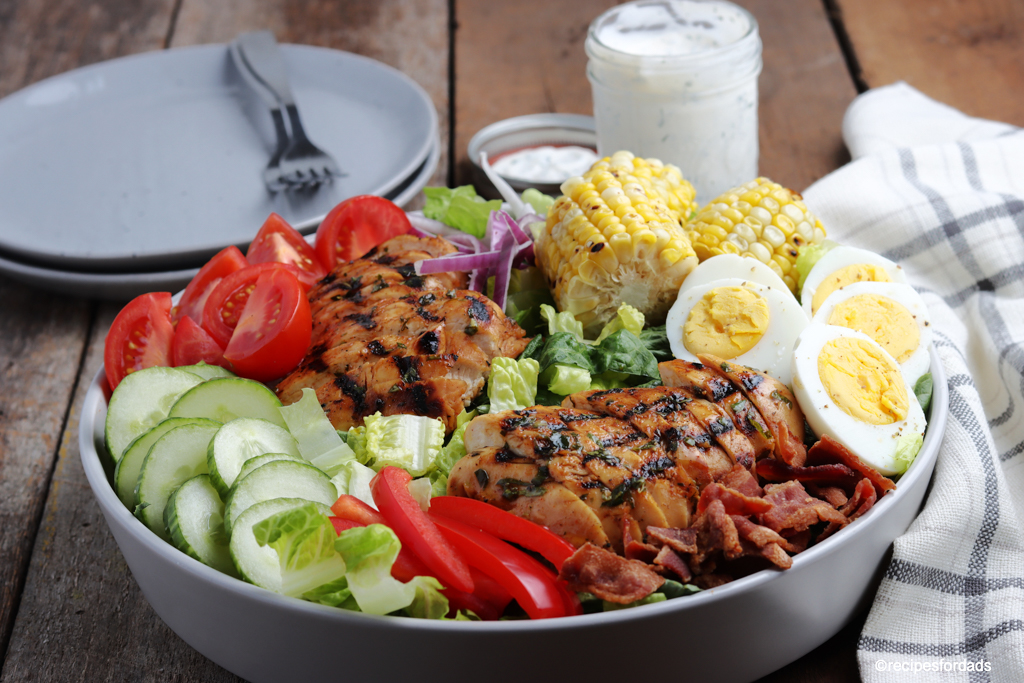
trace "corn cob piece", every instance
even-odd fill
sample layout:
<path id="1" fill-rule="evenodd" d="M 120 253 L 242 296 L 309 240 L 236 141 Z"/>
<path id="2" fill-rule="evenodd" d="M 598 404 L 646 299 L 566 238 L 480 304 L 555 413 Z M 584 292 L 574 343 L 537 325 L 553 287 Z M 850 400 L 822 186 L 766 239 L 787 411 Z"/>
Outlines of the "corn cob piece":
<path id="1" fill-rule="evenodd" d="M 554 292 L 554 298 L 561 310 L 570 312 L 583 324 L 586 335 L 594 335 L 614 316 L 621 303 L 627 303 L 643 312 L 650 324 L 662 323 L 677 294 L 683 279 L 697 265 L 697 257 L 682 226 L 695 214 L 694 189 L 677 168 L 654 159 L 641 159 L 628 152 L 618 152 L 595 163 L 585 175 L 567 180 L 561 187 L 563 194 L 549 210 L 546 227 L 537 243 L 536 258 Z"/>
<path id="2" fill-rule="evenodd" d="M 809 211 L 799 195 L 766 178 L 761 177 L 726 192 L 701 209 L 697 216 L 687 227 L 688 236 L 701 263 L 716 254 L 730 253 L 753 257 L 770 266 L 795 294 L 798 276 L 794 268 L 798 248 L 807 244 L 818 244 L 825 239 L 825 231 L 820 221 Z"/>

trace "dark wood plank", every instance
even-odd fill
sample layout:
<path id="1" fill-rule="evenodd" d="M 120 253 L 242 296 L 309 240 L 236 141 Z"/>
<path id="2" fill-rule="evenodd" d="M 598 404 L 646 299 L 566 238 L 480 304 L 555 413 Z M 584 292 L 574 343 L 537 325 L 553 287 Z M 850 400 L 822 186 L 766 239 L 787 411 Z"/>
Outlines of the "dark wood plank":
<path id="1" fill-rule="evenodd" d="M 470 138 L 485 125 L 513 116 L 538 112 L 593 113 L 583 44 L 590 21 L 613 4 L 604 0 L 558 3 L 542 0 L 525 0 L 514 3 L 490 3 L 456 0 L 455 154 L 458 161 L 456 179 L 459 184 L 471 182 L 471 169 L 466 151 Z M 839 134 L 844 110 L 856 93 L 820 0 L 789 0 L 782 21 L 778 5 L 770 0 L 738 0 L 758 18 L 764 49 L 764 68 L 760 80 L 760 172 L 798 191 L 848 160 Z"/>
<path id="2" fill-rule="evenodd" d="M 6 650 L 22 590 L 30 553 L 57 455 L 62 425 L 68 412 L 91 315 L 90 303 L 72 297 L 51 295 L 0 277 L 0 428 L 0 656 Z M 111 1 L 86 5 L 70 0 L 44 0 L 36 2 L 0 2 L 0 98 L 33 82 L 66 70 L 128 53 L 161 48 L 167 31 L 173 0 L 149 0 L 131 3 Z"/>
<path id="3" fill-rule="evenodd" d="M 79 312 L 77 343 L 60 332 L 78 309 L 69 303 L 32 327 L 32 320 L 49 300 L 35 291 L 23 290 L 22 299 L 9 300 L 0 281 L 0 363 L 3 385 L 19 387 L 9 400 L 0 394 L 0 439 L 22 438 L 22 416 L 41 404 L 53 395 L 55 420 L 31 422 L 35 440 L 12 451 L 0 440 L 0 493 L 10 493 L 11 504 L 0 498 L 0 516 L 17 508 L 18 495 L 32 474 L 8 467 L 15 454 L 17 464 L 31 457 L 42 461 L 34 518 L 43 515 L 24 585 L 3 579 L 12 603 L 22 594 L 0 681 L 158 681 L 177 680 L 238 681 L 236 677 L 195 652 L 161 622 L 140 593 L 92 497 L 80 463 L 77 444 L 78 414 L 86 387 L 102 360 L 102 342 L 117 307 L 103 305 L 88 344 L 88 355 L 79 373 L 88 317 Z M 159 47 L 166 33 L 172 46 L 230 40 L 237 32 L 271 27 L 281 41 L 311 43 L 351 50 L 385 61 L 413 76 L 430 93 L 439 108 L 446 147 L 448 85 L 447 6 L 443 0 L 394 0 L 350 3 L 344 8 L 276 2 L 203 3 L 198 0 L 183 0 L 175 30 L 161 33 Z M 20 530 L 35 529 L 27 520 L 11 518 L 9 527 Z M 77 375 L 78 387 L 65 429 L 60 423 L 68 409 Z M 21 556 L 27 559 L 33 538 L 22 538 Z M 54 457 L 58 455 L 48 498 L 43 502 Z M 30 358 L 33 344 L 48 349 L 41 358 Z M 25 333 L 9 337 L 6 321 Z M 60 347 L 72 359 L 62 359 L 51 347 Z M 446 178 L 443 164 L 435 182 L 444 184 Z M 7 572 L 8 562 L 4 554 L 0 571 Z"/>
<path id="4" fill-rule="evenodd" d="M 241 0 L 214 3 L 201 0 L 184 0 L 172 38 L 172 46 L 231 41 L 240 32 L 264 29 L 273 30 L 279 42 L 309 44 L 348 51 L 371 57 L 398 69 L 412 78 L 429 94 L 438 112 L 442 150 L 441 160 L 430 184 L 445 185 L 447 180 L 449 127 L 449 87 L 448 6 L 446 0 L 353 0 L 343 3 L 301 3 L 267 0 L 252 3 Z"/>
<path id="5" fill-rule="evenodd" d="M 1024 125 L 1024 98 L 1020 97 L 1024 84 L 1024 5 L 1016 0 L 973 0 L 966 2 L 951 0 L 905 0 L 901 2 L 886 0 L 835 0 L 861 70 L 862 77 L 868 86 L 875 87 L 903 80 L 928 95 L 970 115 L 1004 121 L 1019 126 Z"/>

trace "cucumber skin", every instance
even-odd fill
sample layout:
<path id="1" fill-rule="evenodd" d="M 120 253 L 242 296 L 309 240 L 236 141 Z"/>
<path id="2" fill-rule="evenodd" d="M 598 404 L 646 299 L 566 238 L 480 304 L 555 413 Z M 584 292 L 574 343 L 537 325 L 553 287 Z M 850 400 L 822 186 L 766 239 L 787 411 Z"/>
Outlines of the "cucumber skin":
<path id="1" fill-rule="evenodd" d="M 175 490 L 169 499 L 164 511 L 164 521 L 172 542 L 178 549 L 197 560 L 217 570 L 236 578 L 240 577 L 231 558 L 227 543 L 222 546 L 213 542 L 214 546 L 222 550 L 204 558 L 185 537 L 180 525 L 179 496 L 183 490 L 188 493 L 190 487 L 202 487 L 216 503 L 223 520 L 224 506 L 219 496 L 209 480 L 209 475 L 202 474 L 187 481 Z M 221 526 L 222 533 L 227 534 Z"/>
<path id="2" fill-rule="evenodd" d="M 257 456 L 246 461 L 235 481 L 237 483 L 257 468 L 267 463 L 282 460 L 292 460 L 296 462 L 309 463 L 300 456 L 295 456 L 285 453 L 269 453 Z"/>
<path id="3" fill-rule="evenodd" d="M 261 418 L 287 429 L 282 416 L 277 409 L 282 405 L 274 392 L 259 382 L 238 377 L 222 377 L 205 381 L 182 394 L 171 408 L 167 416 L 176 417 L 203 417 L 225 423 L 239 417 L 252 417 Z M 230 399 L 230 404 L 217 394 L 226 394 Z M 253 405 L 244 405 L 254 398 Z"/>
<path id="4" fill-rule="evenodd" d="M 188 366 L 178 366 L 178 369 L 192 373 L 206 380 L 222 377 L 235 377 L 236 375 L 230 371 L 217 365 L 212 365 L 201 361 L 197 364 Z"/>
<path id="5" fill-rule="evenodd" d="M 170 537 L 164 524 L 164 510 L 170 496 L 178 486 L 197 474 L 206 473 L 207 462 L 205 456 L 208 443 L 219 427 L 203 425 L 185 425 L 171 430 L 159 438 L 147 455 L 140 473 L 136 496 L 139 503 L 134 514 L 155 533 L 170 543 Z M 154 480 L 152 487 L 147 487 L 147 472 L 150 478 L 156 476 L 153 472 L 162 459 L 169 457 L 164 452 L 172 452 L 183 456 L 175 463 L 179 468 L 192 463 L 196 468 L 175 485 L 172 483 L 166 499 L 160 500 L 162 491 L 168 488 L 167 484 Z M 182 452 L 181 445 L 173 444 L 176 450 L 172 450 L 172 443 L 188 436 L 192 430 L 203 430 L 210 435 L 202 447 L 202 452 Z M 190 454 L 195 462 L 186 462 L 182 459 Z M 157 510 L 153 510 L 153 505 L 158 503 L 162 506 Z M 200 433 L 200 440 L 206 435 Z"/>
<path id="6" fill-rule="evenodd" d="M 138 476 L 141 472 L 143 462 L 152 443 L 146 448 L 146 452 L 142 454 L 133 481 L 121 483 L 120 478 L 130 476 L 126 468 L 135 466 L 132 461 L 137 457 L 125 458 L 132 454 L 133 448 L 155 430 L 172 420 L 176 422 L 162 433 L 165 433 L 176 427 L 191 424 L 208 424 L 215 427 L 220 423 L 202 418 L 166 418 L 151 429 L 133 440 L 125 450 L 115 468 L 113 480 L 115 492 L 129 510 L 135 510 L 138 504 L 137 495 Z M 131 488 L 130 496 L 126 488 L 129 484 Z"/>
<path id="7" fill-rule="evenodd" d="M 281 479 L 280 475 L 289 470 L 295 470 L 317 482 L 322 478 L 322 482 L 326 483 L 331 489 L 324 489 L 331 501 L 323 500 L 312 501 L 330 505 L 337 500 L 337 489 L 326 474 L 308 462 L 293 462 L 285 460 L 276 460 L 265 464 L 251 472 L 245 479 L 251 483 L 257 480 L 250 479 L 259 472 L 263 472 L 260 477 L 271 477 L 276 471 L 278 475 L 273 481 L 287 482 L 289 479 Z M 233 531 L 234 520 L 249 508 L 240 509 L 240 504 L 236 506 L 234 502 L 238 499 L 241 481 L 237 481 L 225 501 L 225 527 L 230 535 Z M 302 495 L 276 491 L 273 496 L 262 500 L 277 498 L 303 498 Z M 257 499 L 250 507 L 262 501 Z M 329 491 L 333 491 L 332 498 Z"/>

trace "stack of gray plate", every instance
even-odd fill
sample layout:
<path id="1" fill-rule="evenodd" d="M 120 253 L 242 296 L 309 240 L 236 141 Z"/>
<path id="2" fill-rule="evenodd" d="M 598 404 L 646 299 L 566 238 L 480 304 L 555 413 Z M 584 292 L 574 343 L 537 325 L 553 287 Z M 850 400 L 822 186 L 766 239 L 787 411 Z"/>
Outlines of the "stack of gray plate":
<path id="1" fill-rule="evenodd" d="M 426 93 L 407 76 L 374 60 L 335 50 L 305 46 L 282 45 L 292 88 L 310 138 L 335 158 L 347 175 L 313 191 L 271 194 L 263 185 L 262 172 L 275 146 L 269 115 L 242 87 L 225 45 L 209 45 L 136 55 L 82 68 L 37 83 L 0 101 L 0 272 L 37 286 L 79 295 L 121 299 L 147 291 L 181 289 L 208 258 L 232 243 L 244 249 L 270 213 L 275 211 L 306 235 L 312 232 L 331 208 L 348 197 L 364 194 L 384 195 L 402 206 L 420 191 L 436 169 L 440 152 L 436 111 Z"/>

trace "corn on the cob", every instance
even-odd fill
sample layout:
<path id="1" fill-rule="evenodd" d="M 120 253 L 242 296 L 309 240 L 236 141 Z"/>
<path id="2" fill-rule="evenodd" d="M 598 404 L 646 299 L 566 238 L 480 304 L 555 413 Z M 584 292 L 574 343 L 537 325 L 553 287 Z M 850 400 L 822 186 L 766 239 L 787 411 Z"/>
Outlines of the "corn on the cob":
<path id="1" fill-rule="evenodd" d="M 571 312 L 583 325 L 587 335 L 597 333 L 605 323 L 612 319 L 621 303 L 628 303 L 643 312 L 650 323 L 659 324 L 674 301 L 683 279 L 697 265 L 697 257 L 682 226 L 695 212 L 694 189 L 677 168 L 654 159 L 640 159 L 628 152 L 619 152 L 594 164 L 583 176 L 569 179 L 561 187 L 563 194 L 549 210 L 546 227 L 537 244 L 536 258 L 551 286 L 559 309 Z"/>
<path id="2" fill-rule="evenodd" d="M 761 177 L 726 192 L 701 209 L 697 216 L 686 228 L 698 258 L 702 262 L 713 255 L 731 253 L 754 257 L 771 267 L 795 293 L 798 276 L 793 268 L 799 247 L 808 244 L 818 244 L 824 240 L 825 232 L 821 222 L 809 211 L 799 195 L 766 178 Z"/>

